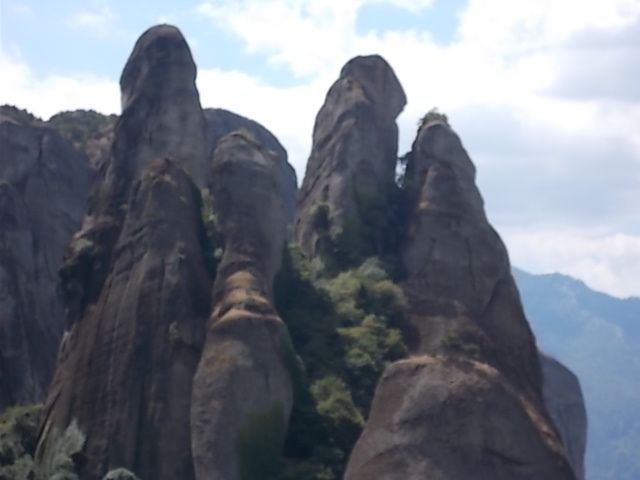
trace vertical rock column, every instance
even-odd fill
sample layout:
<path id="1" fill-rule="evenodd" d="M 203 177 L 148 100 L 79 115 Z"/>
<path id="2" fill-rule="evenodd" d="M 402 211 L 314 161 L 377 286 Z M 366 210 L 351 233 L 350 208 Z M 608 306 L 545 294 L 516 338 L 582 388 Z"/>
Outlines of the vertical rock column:
<path id="1" fill-rule="evenodd" d="M 276 155 L 262 146 L 246 129 L 226 136 L 219 142 L 213 159 L 212 196 L 224 248 L 213 291 L 213 311 L 208 324 L 204 349 L 194 381 L 191 415 L 193 454 L 197 480 L 226 480 L 271 478 L 277 472 L 292 404 L 292 380 L 297 364 L 285 325 L 275 312 L 272 301 L 272 284 L 274 276 L 280 266 L 281 254 L 286 238 L 287 216 L 286 205 L 294 199 L 283 198 L 282 173 L 278 171 L 284 166 Z"/>
<path id="2" fill-rule="evenodd" d="M 456 134 L 443 119 L 427 116 L 420 127 L 408 160 L 405 183 L 409 218 L 402 258 L 406 276 L 403 286 L 409 302 L 411 357 L 393 364 L 386 370 L 378 384 L 367 424 L 351 455 L 345 478 L 349 480 L 434 479 L 459 480 L 574 479 L 566 454 L 542 402 L 542 381 L 534 338 L 524 315 L 510 269 L 507 253 L 500 239 L 486 220 L 481 197 L 475 185 L 475 169 Z"/>
<path id="3" fill-rule="evenodd" d="M 405 94 L 394 72 L 380 55 L 353 58 L 343 68 L 337 81 L 332 85 L 316 118 L 313 134 L 313 144 L 299 198 L 295 227 L 295 239 L 308 256 L 340 253 L 358 260 L 381 253 L 389 198 L 396 187 L 394 182 L 397 157 L 398 130 L 395 121 L 406 102 Z"/>
<path id="4" fill-rule="evenodd" d="M 197 184 L 205 184 L 206 158 L 205 124 L 195 84 L 196 69 L 187 44 L 178 29 L 165 25 L 152 28 L 140 36 L 121 76 L 123 112 L 117 123 L 109 160 L 104 164 L 98 186 L 92 195 L 83 228 L 73 239 L 61 274 L 67 310 L 68 329 L 61 346 L 56 373 L 45 404 L 45 417 L 37 453 L 40 474 L 48 478 L 60 464 L 61 444 L 77 428 L 85 439 L 82 452 L 69 460 L 82 479 L 99 479 L 109 470 L 123 466 L 145 479 L 188 479 L 193 477 L 189 422 L 191 383 L 200 355 L 206 317 L 209 313 L 212 272 L 207 270 L 205 251 L 207 242 L 200 211 L 201 201 Z"/>

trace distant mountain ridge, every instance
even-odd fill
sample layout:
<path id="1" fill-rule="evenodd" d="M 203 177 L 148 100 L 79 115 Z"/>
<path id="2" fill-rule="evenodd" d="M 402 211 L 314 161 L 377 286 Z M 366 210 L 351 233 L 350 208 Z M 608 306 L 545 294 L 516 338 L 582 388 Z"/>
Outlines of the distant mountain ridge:
<path id="1" fill-rule="evenodd" d="M 591 289 L 581 281 L 562 274 L 533 275 L 515 268 L 512 272 L 517 281 L 525 310 L 541 350 L 561 361 L 575 372 L 579 378 L 583 388 L 589 421 L 586 461 L 587 480 L 637 480 L 640 476 L 640 458 L 637 453 L 640 442 L 640 415 L 638 411 L 640 399 L 640 297 L 621 299 Z"/>

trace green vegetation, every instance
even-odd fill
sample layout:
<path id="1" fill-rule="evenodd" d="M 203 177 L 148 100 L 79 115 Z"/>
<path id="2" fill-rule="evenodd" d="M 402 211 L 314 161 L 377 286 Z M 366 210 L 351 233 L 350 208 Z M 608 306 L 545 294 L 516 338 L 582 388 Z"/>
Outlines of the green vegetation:
<path id="1" fill-rule="evenodd" d="M 238 461 L 239 479 L 244 480 L 276 480 L 281 467 L 280 456 L 286 433 L 286 426 L 285 417 L 282 405 L 276 404 L 264 412 L 251 415 L 239 432 L 236 444 L 236 449 Z"/>
<path id="2" fill-rule="evenodd" d="M 38 405 L 32 406 L 18 406 L 9 408 L 0 417 L 0 480 L 25 480 L 34 478 L 34 469 L 33 456 L 36 448 L 38 431 L 42 407 Z"/>
<path id="3" fill-rule="evenodd" d="M 103 478 L 103 480 L 139 480 L 137 476 L 132 472 L 124 468 L 118 468 L 108 472 Z"/>
<path id="4" fill-rule="evenodd" d="M 443 339 L 442 344 L 445 348 L 464 354 L 474 357 L 480 355 L 480 348 L 477 344 L 472 341 L 468 341 L 462 337 L 459 333 L 453 332 L 448 332 L 446 336 Z"/>
<path id="5" fill-rule="evenodd" d="M 424 126 L 430 123 L 444 123 L 445 125 L 449 125 L 448 118 L 446 114 L 442 113 L 435 107 L 434 107 L 425 114 L 420 120 L 418 124 L 419 126 L 418 131 Z"/>
<path id="6" fill-rule="evenodd" d="M 372 258 L 355 267 L 332 276 L 322 263 L 307 260 L 295 246 L 285 251 L 282 269 L 276 279 L 275 288 L 276 306 L 288 327 L 295 350 L 300 357 L 299 362 L 300 379 L 296 381 L 295 400 L 285 447 L 285 467 L 280 479 L 321 480 L 341 478 L 347 457 L 362 429 L 378 378 L 387 364 L 407 354 L 399 328 L 402 324 L 406 302 L 400 289 L 390 279 L 386 268 L 380 260 Z"/>
<path id="7" fill-rule="evenodd" d="M 42 122 L 40 118 L 35 117 L 35 116 L 25 109 L 21 109 L 12 105 L 5 104 L 5 105 L 0 106 L 0 115 L 10 118 L 19 123 L 26 125 Z"/>
<path id="8" fill-rule="evenodd" d="M 204 246 L 205 264 L 210 273 L 214 274 L 217 270 L 217 266 L 222 256 L 222 241 L 218 224 L 218 220 L 214 210 L 213 199 L 208 189 L 201 189 L 201 215 L 205 231 L 202 240 Z"/>
<path id="9" fill-rule="evenodd" d="M 78 480 L 77 469 L 76 463 L 81 455 L 86 438 L 82 431 L 78 427 L 76 420 L 73 420 L 63 433 L 58 435 L 55 429 L 50 436 L 54 439 L 49 449 L 47 449 L 46 455 L 39 467 L 41 478 L 49 480 Z"/>

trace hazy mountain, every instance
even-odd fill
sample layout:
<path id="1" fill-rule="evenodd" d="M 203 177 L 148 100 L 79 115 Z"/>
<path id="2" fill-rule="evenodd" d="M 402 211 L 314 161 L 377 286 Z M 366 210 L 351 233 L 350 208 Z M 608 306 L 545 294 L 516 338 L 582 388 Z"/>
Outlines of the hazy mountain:
<path id="1" fill-rule="evenodd" d="M 583 282 L 561 274 L 535 275 L 514 269 L 527 316 L 536 335 L 540 349 L 560 360 L 579 376 L 585 398 L 589 422 L 586 461 L 587 479 L 592 480 L 636 480 L 640 478 L 640 416 L 637 409 L 640 404 L 640 298 L 621 299 L 590 289 Z"/>

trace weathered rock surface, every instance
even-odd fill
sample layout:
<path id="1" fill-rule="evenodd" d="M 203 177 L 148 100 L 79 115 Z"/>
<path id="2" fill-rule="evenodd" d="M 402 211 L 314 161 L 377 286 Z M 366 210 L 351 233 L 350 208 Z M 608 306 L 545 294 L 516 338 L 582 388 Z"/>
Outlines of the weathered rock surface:
<path id="1" fill-rule="evenodd" d="M 374 199 L 386 199 L 395 186 L 394 182 L 397 153 L 398 132 L 395 120 L 404 107 L 406 100 L 404 92 L 392 69 L 382 57 L 378 56 L 355 57 L 343 67 L 339 78 L 329 90 L 324 104 L 317 115 L 313 135 L 313 145 L 300 193 L 295 225 L 295 238 L 305 253 L 312 256 L 322 252 L 325 232 L 335 242 L 341 235 L 352 238 L 365 247 L 358 254 L 364 257 L 378 253 L 380 232 L 363 229 L 362 219 L 380 205 L 374 205 Z M 329 210 L 322 214 L 326 219 L 318 219 L 319 209 Z"/>
<path id="2" fill-rule="evenodd" d="M 281 254 L 286 237 L 286 202 L 281 195 L 280 158 L 272 151 L 264 147 L 246 130 L 225 136 L 217 146 L 214 158 L 212 195 L 224 244 L 224 254 L 219 267 L 213 292 L 213 310 L 207 330 L 205 346 L 194 381 L 191 422 L 194 461 L 197 480 L 232 480 L 244 478 L 269 478 L 277 469 L 293 400 L 291 368 L 295 358 L 285 326 L 272 306 L 272 281 L 279 267 Z"/>
<path id="3" fill-rule="evenodd" d="M 458 338 L 464 344 L 465 336 L 482 351 L 483 357 L 519 386 L 537 395 L 541 393 L 542 381 L 534 338 L 524 314 L 510 268 L 507 252 L 499 236 L 487 221 L 483 208 L 483 202 L 475 183 L 475 169 L 458 137 L 448 125 L 440 122 L 426 123 L 420 128 L 411 152 L 406 174 L 407 207 L 410 212 L 402 258 L 406 276 L 403 286 L 412 306 L 410 316 L 417 333 L 414 351 L 436 353 Z"/>
<path id="4" fill-rule="evenodd" d="M 584 460 L 586 447 L 587 429 L 587 413 L 580 383 L 576 375 L 564 365 L 553 358 L 540 353 L 540 361 L 544 378 L 543 387 L 544 399 L 547 409 L 557 428 L 567 452 L 569 460 L 578 480 L 585 480 Z"/>
<path id="5" fill-rule="evenodd" d="M 149 29 L 137 42 L 122 75 L 123 113 L 118 121 L 109 160 L 102 169 L 100 181 L 92 196 L 82 229 L 74 238 L 61 274 L 69 327 L 60 347 L 57 370 L 45 404 L 45 418 L 37 454 L 41 468 L 54 453 L 57 439 L 74 421 L 86 437 L 82 459 L 75 459 L 82 478 L 97 479 L 116 467 L 125 467 L 143 478 L 169 479 L 193 477 L 189 428 L 191 382 L 200 356 L 205 322 L 209 312 L 212 277 L 205 258 L 207 243 L 201 212 L 200 192 L 194 182 L 204 184 L 206 167 L 204 121 L 195 86 L 195 67 L 187 45 L 177 28 L 162 26 Z"/>
<path id="6" fill-rule="evenodd" d="M 115 125 L 118 117 L 114 114 L 106 115 L 90 110 L 63 111 L 51 117 L 47 123 L 57 130 L 61 135 L 72 143 L 75 148 L 85 153 L 88 157 L 92 166 L 97 169 L 108 159 L 110 148 L 113 140 Z"/>
<path id="7" fill-rule="evenodd" d="M 9 406 L 17 404 L 32 404 L 43 400 L 54 369 L 58 344 L 64 329 L 64 311 L 58 285 L 58 271 L 62 263 L 64 251 L 73 233 L 80 226 L 88 193 L 94 174 L 86 157 L 54 131 L 32 117 L 15 109 L 3 107 L 0 117 L 0 396 L 0 412 Z"/>
<path id="8" fill-rule="evenodd" d="M 262 125 L 255 121 L 229 111 L 218 108 L 206 108 L 204 113 L 207 125 L 209 159 L 213 157 L 214 152 L 220 140 L 228 134 L 243 129 L 251 133 L 255 140 L 274 155 L 277 163 L 275 173 L 278 177 L 278 184 L 281 189 L 280 196 L 286 201 L 285 206 L 287 225 L 292 224 L 296 207 L 297 189 L 297 180 L 295 171 L 288 161 L 287 152 L 274 135 Z"/>
<path id="9" fill-rule="evenodd" d="M 367 424 L 352 453 L 345 478 L 350 480 L 379 479 L 565 479 L 574 478 L 564 450 L 542 401 L 542 382 L 535 341 L 521 307 L 518 293 L 511 276 L 506 250 L 484 215 L 481 197 L 475 185 L 475 170 L 458 137 L 445 122 L 427 119 L 420 127 L 407 163 L 406 186 L 409 221 L 402 256 L 406 277 L 403 286 L 408 299 L 412 358 L 389 366 L 378 386 Z"/>
<path id="10" fill-rule="evenodd" d="M 199 187 L 204 186 L 206 181 L 206 124 L 195 85 L 196 67 L 187 44 L 177 28 L 167 25 L 160 25 L 150 29 L 139 38 L 123 70 L 120 81 L 122 96 L 122 114 L 116 127 L 116 133 L 105 183 L 105 187 L 110 187 L 110 180 L 117 178 L 138 178 L 149 161 L 166 156 L 175 157 Z"/>

